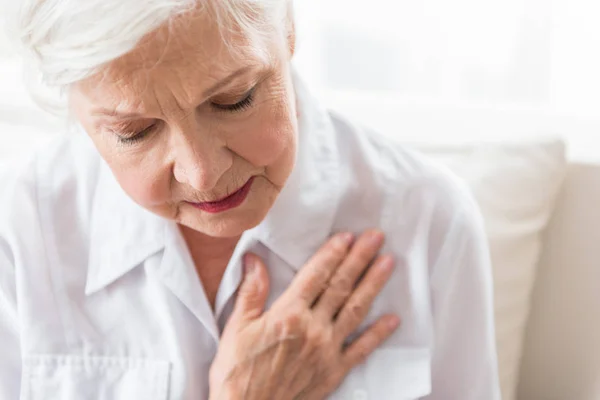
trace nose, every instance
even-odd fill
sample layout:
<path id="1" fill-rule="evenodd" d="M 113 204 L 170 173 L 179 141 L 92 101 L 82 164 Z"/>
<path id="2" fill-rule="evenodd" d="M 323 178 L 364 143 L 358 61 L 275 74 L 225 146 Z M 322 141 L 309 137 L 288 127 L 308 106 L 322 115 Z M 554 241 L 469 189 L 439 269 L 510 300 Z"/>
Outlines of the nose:
<path id="1" fill-rule="evenodd" d="M 189 185 L 199 192 L 205 192 L 214 189 L 222 175 L 230 168 L 233 162 L 233 157 L 231 153 L 224 144 L 219 144 L 217 140 L 212 140 L 208 138 L 201 139 L 200 135 L 193 134 L 191 135 L 181 135 L 175 147 L 174 155 L 173 172 L 174 177 L 178 182 Z"/>

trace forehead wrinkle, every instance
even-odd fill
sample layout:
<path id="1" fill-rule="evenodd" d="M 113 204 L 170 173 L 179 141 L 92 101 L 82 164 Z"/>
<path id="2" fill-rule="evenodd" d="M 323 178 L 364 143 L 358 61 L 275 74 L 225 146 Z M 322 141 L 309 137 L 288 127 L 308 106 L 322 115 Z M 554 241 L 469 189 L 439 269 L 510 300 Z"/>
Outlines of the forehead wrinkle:
<path id="1" fill-rule="evenodd" d="M 192 20 L 184 19 L 166 25 L 149 35 L 131 52 L 109 64 L 103 72 L 99 85 L 95 81 L 92 90 L 99 86 L 108 87 L 114 104 L 118 99 L 119 107 L 132 106 L 138 110 L 145 99 L 154 104 L 146 104 L 163 113 L 170 111 L 183 118 L 190 115 L 186 109 L 192 105 L 196 106 L 207 99 L 201 98 L 204 90 L 244 64 L 264 64 L 264 60 L 256 57 L 262 53 L 256 46 L 266 46 L 265 42 L 259 43 L 239 32 L 229 30 L 229 36 L 211 20 L 198 13 Z M 227 40 L 235 41 L 235 50 L 232 46 Z M 164 98 L 157 98 L 160 93 Z"/>
<path id="2" fill-rule="evenodd" d="M 170 88 L 157 93 L 156 87 L 153 87 L 153 97 L 155 100 L 161 115 L 163 115 L 166 120 L 171 120 L 179 122 L 185 120 L 190 115 L 190 111 L 185 111 L 189 108 L 179 102 L 175 93 L 171 92 Z"/>
<path id="3" fill-rule="evenodd" d="M 160 108 L 162 113 L 183 108 L 177 100 L 177 96 L 173 91 L 178 87 L 182 89 L 176 92 L 185 93 L 186 83 L 191 80 L 179 77 L 187 75 L 178 67 L 160 62 L 148 63 L 149 59 L 145 58 L 143 52 L 138 52 L 124 59 L 118 60 L 106 69 L 103 73 L 99 83 L 93 82 L 90 86 L 100 88 L 99 97 L 104 98 L 108 97 L 113 99 L 112 103 L 116 108 L 125 112 L 148 110 L 154 108 Z M 171 104 L 177 104 L 173 108 Z M 163 99 L 169 97 L 167 101 Z M 140 58 L 136 58 L 138 54 Z"/>

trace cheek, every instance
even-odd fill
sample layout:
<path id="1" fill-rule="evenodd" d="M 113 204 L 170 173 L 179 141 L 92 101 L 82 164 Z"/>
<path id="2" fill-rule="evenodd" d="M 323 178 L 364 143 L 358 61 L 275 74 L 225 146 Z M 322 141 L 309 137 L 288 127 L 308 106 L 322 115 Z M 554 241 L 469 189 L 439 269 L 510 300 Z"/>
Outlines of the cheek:
<path id="1" fill-rule="evenodd" d="M 282 158 L 295 153 L 295 149 L 297 124 L 295 115 L 288 113 L 279 113 L 275 114 L 268 111 L 255 116 L 255 120 L 252 124 L 248 124 L 243 130 L 239 132 L 240 140 L 235 140 L 230 142 L 230 148 L 253 165 L 259 167 L 266 167 L 271 166 L 279 162 Z"/>
<path id="2" fill-rule="evenodd" d="M 160 162 L 154 162 L 151 154 L 146 154 L 142 157 L 134 154 L 115 154 L 103 156 L 113 173 L 116 179 L 125 192 L 138 204 L 147 208 L 157 207 L 169 202 L 170 196 L 170 183 L 168 171 L 159 168 Z"/>
<path id="3" fill-rule="evenodd" d="M 158 183 L 160 181 L 155 180 L 153 175 L 148 173 L 147 171 L 129 170 L 129 171 L 121 173 L 117 178 L 124 191 L 136 202 L 141 205 L 149 208 L 163 204 L 168 200 L 168 190 L 166 190 L 164 185 Z"/>
<path id="4" fill-rule="evenodd" d="M 255 166 L 266 167 L 270 166 L 277 162 L 284 155 L 295 148 L 295 132 L 291 125 L 275 125 L 271 123 L 265 125 L 253 135 L 253 139 L 245 151 L 246 155 L 241 155 Z"/>

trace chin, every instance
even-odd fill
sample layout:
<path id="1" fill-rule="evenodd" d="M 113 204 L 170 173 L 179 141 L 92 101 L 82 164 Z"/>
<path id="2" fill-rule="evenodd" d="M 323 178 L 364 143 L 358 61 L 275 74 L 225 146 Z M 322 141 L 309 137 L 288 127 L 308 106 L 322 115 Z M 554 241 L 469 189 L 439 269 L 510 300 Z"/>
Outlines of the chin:
<path id="1" fill-rule="evenodd" d="M 269 204 L 243 204 L 239 207 L 235 209 L 216 214 L 209 214 L 196 209 L 191 206 L 187 209 L 179 223 L 188 227 L 196 231 L 212 237 L 225 238 L 239 237 L 245 231 L 253 228 L 260 224 L 267 214 L 273 202 L 269 202 Z"/>
<path id="2" fill-rule="evenodd" d="M 245 218 L 222 218 L 221 220 L 211 224 L 205 225 L 197 224 L 197 226 L 190 226 L 190 228 L 203 233 L 209 236 L 219 238 L 229 238 L 238 237 L 242 235 L 244 231 L 251 229 L 260 224 L 264 217 L 259 218 L 256 215 Z"/>

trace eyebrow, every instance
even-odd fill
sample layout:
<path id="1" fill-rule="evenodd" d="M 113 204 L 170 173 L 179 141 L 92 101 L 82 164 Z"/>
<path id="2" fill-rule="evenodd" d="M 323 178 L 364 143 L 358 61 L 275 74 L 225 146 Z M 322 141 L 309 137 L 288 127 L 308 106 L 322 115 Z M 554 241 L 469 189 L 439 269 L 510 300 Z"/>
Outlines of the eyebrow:
<path id="1" fill-rule="evenodd" d="M 246 66 L 239 69 L 228 76 L 203 92 L 203 97 L 208 98 L 225 87 L 229 85 L 232 81 L 244 75 L 256 67 L 250 66 Z"/>
<path id="2" fill-rule="evenodd" d="M 97 108 L 92 111 L 92 116 L 99 116 L 116 117 L 124 119 L 129 119 L 140 118 L 143 116 L 139 113 L 119 112 L 113 109 L 101 108 Z"/>
<path id="3" fill-rule="evenodd" d="M 208 98 L 227 86 L 236 79 L 244 75 L 254 68 L 253 66 L 245 66 L 232 73 L 228 76 L 203 92 L 203 98 Z M 93 116 L 101 116 L 116 117 L 126 119 L 131 119 L 144 117 L 141 114 L 133 112 L 120 112 L 114 109 L 102 108 L 98 108 L 91 111 Z"/>

